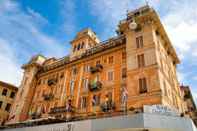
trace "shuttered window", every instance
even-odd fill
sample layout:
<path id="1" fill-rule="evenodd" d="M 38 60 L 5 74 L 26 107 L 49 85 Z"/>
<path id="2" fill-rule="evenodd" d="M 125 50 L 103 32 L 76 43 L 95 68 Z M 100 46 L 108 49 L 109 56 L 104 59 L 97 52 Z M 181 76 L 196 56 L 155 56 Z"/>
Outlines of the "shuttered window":
<path id="1" fill-rule="evenodd" d="M 108 74 L 108 81 L 113 81 L 114 79 L 114 72 L 113 71 L 109 71 Z"/>
<path id="2" fill-rule="evenodd" d="M 115 57 L 111 56 L 107 59 L 109 59 L 109 64 L 113 64 L 114 60 L 114 58 Z"/>
<path id="3" fill-rule="evenodd" d="M 139 48 L 143 48 L 143 36 L 138 36 L 140 37 L 136 37 L 136 47 Z"/>
<path id="4" fill-rule="evenodd" d="M 144 54 L 141 54 L 137 56 L 138 66 L 140 68 L 145 66 L 145 63 Z"/>
<path id="5" fill-rule="evenodd" d="M 140 93 L 147 93 L 147 83 L 146 78 L 140 78 L 139 81 L 139 89 Z"/>
<path id="6" fill-rule="evenodd" d="M 122 77 L 123 79 L 127 77 L 127 70 L 128 69 L 124 68 L 122 70 Z"/>

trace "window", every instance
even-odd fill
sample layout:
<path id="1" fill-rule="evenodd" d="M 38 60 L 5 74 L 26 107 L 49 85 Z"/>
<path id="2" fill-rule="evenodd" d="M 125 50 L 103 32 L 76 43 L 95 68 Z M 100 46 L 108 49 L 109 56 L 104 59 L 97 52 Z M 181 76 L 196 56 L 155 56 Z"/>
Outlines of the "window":
<path id="1" fill-rule="evenodd" d="M 146 78 L 140 78 L 139 81 L 139 89 L 140 93 L 147 93 L 147 85 Z"/>
<path id="2" fill-rule="evenodd" d="M 2 95 L 5 96 L 7 95 L 7 89 L 3 89 Z"/>
<path id="3" fill-rule="evenodd" d="M 138 36 L 140 37 L 136 37 L 136 47 L 139 48 L 143 48 L 143 36 Z"/>
<path id="4" fill-rule="evenodd" d="M 114 72 L 113 71 L 109 71 L 108 74 L 108 81 L 113 81 L 114 79 Z"/>
<path id="5" fill-rule="evenodd" d="M 80 50 L 80 44 L 78 44 L 77 49 L 78 50 Z"/>
<path id="6" fill-rule="evenodd" d="M 1 100 L 0 103 L 0 109 L 2 106 L 3 102 Z"/>
<path id="7" fill-rule="evenodd" d="M 94 95 L 92 101 L 92 105 L 94 106 L 98 106 L 100 103 L 100 94 L 96 95 Z"/>
<path id="8" fill-rule="evenodd" d="M 114 57 L 112 56 L 110 56 L 109 59 L 109 64 L 112 64 L 114 60 L 113 61 Z"/>
<path id="9" fill-rule="evenodd" d="M 126 58 L 126 52 L 122 52 L 122 59 L 125 60 Z"/>
<path id="10" fill-rule="evenodd" d="M 81 47 L 81 49 L 83 49 L 85 44 L 83 43 L 85 42 L 82 42 Z"/>
<path id="11" fill-rule="evenodd" d="M 85 65 L 84 68 L 84 72 L 89 72 L 90 68 L 90 66 L 89 65 Z"/>
<path id="12" fill-rule="evenodd" d="M 139 69 L 140 67 L 144 67 L 145 65 L 144 54 L 139 55 L 137 56 L 138 64 Z"/>
<path id="13" fill-rule="evenodd" d="M 87 107 L 87 97 L 82 97 L 81 102 L 81 108 L 83 109 Z"/>
<path id="14" fill-rule="evenodd" d="M 85 91 L 86 90 L 88 89 L 89 80 L 88 79 L 84 79 L 83 86 Z"/>
<path id="15" fill-rule="evenodd" d="M 70 84 L 70 95 L 73 96 L 74 94 L 74 81 L 71 81 Z"/>
<path id="16" fill-rule="evenodd" d="M 11 92 L 10 97 L 10 98 L 14 98 L 15 96 L 15 92 Z"/>
<path id="17" fill-rule="evenodd" d="M 11 106 L 12 105 L 8 103 L 6 106 L 5 110 L 8 112 L 10 111 Z"/>
<path id="18" fill-rule="evenodd" d="M 77 73 L 77 68 L 75 66 L 72 70 L 72 75 L 76 75 Z"/>
<path id="19" fill-rule="evenodd" d="M 100 60 L 97 60 L 96 63 L 96 65 L 100 64 Z"/>
<path id="20" fill-rule="evenodd" d="M 128 69 L 124 68 L 122 70 L 122 78 L 126 78 L 127 76 L 127 70 Z"/>

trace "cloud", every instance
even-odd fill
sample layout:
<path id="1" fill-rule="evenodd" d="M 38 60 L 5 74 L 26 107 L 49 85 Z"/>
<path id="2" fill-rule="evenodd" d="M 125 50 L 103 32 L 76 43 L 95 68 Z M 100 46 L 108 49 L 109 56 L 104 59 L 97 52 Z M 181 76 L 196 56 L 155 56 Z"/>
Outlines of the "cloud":
<path id="1" fill-rule="evenodd" d="M 75 16 L 76 12 L 75 12 L 77 8 L 75 2 L 75 0 L 63 0 L 59 2 L 60 6 L 60 11 L 61 17 L 63 20 L 63 25 L 61 27 L 60 31 L 65 35 L 75 36 L 74 35 L 75 32 L 76 34 L 76 21 L 77 21 Z"/>
<path id="2" fill-rule="evenodd" d="M 97 21 L 102 25 L 104 29 L 102 32 L 101 37 L 105 39 L 109 38 L 109 36 L 111 36 L 115 34 L 115 30 L 118 24 L 121 19 L 125 18 L 127 10 L 131 10 L 136 8 L 144 4 L 144 1 L 140 1 L 134 0 L 135 1 L 125 0 L 121 0 L 123 1 L 117 0 L 90 0 L 89 3 L 89 7 L 91 11 L 91 14 L 98 18 Z"/>
<path id="3" fill-rule="evenodd" d="M 188 55 L 193 56 L 195 56 L 195 53 L 191 53 L 194 52 L 192 51 L 197 49 L 197 44 L 196 46 L 197 39 L 196 35 L 197 33 L 197 29 L 196 31 L 197 25 L 197 10 L 196 8 L 192 8 L 192 6 L 197 4 L 197 1 L 193 1 L 187 0 L 189 1 L 183 1 L 175 2 L 172 6 L 172 10 L 169 11 L 166 15 L 162 17 L 165 26 L 170 38 L 171 38 L 172 43 L 173 43 L 182 59 Z"/>
<path id="4" fill-rule="evenodd" d="M 33 21 L 37 23 L 37 25 L 44 25 L 49 23 L 49 21 L 37 12 L 32 9 L 28 7 L 27 8 L 27 12 L 30 17 L 33 17 L 31 18 L 37 21 Z"/>
<path id="5" fill-rule="evenodd" d="M 0 80 L 3 81 L 8 82 L 12 84 L 18 85 L 21 80 L 22 75 L 22 71 L 20 70 L 20 66 L 15 60 L 17 59 L 14 54 L 12 49 L 11 48 L 10 46 L 9 48 L 9 43 L 6 41 L 0 38 L 0 46 L 1 44 L 0 53 Z"/>
<path id="6" fill-rule="evenodd" d="M 23 72 L 20 68 L 21 65 L 29 61 L 30 57 L 36 54 L 40 53 L 46 56 L 51 57 L 61 57 L 66 54 L 66 50 L 64 45 L 57 39 L 48 35 L 43 31 L 42 26 L 49 22 L 40 14 L 29 8 L 27 11 L 24 11 L 17 2 L 9 0 L 0 1 L 0 11 L 1 9 L 0 16 L 0 35 L 1 41 L 0 43 L 1 51 L 5 53 L 0 53 L 1 60 L 0 71 L 0 80 L 5 80 L 5 81 L 19 85 L 21 77 L 19 72 Z M 5 71 L 5 69 L 8 70 L 9 71 Z"/>

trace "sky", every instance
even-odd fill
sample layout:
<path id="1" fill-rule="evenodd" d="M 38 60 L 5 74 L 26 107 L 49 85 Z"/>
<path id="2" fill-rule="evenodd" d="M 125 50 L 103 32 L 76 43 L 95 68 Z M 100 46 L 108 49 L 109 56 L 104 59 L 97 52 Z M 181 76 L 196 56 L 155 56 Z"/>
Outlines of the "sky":
<path id="1" fill-rule="evenodd" d="M 137 8 L 146 4 L 146 0 L 38 0 L 0 0 L 0 80 L 19 86 L 22 78 L 23 71 L 20 67 L 29 61 L 31 57 L 37 54 L 42 54 L 47 57 L 55 57 L 60 58 L 70 53 L 70 42 L 74 37 L 77 32 L 85 28 L 90 27 L 102 41 L 114 36 L 115 36 L 115 31 L 120 20 L 126 17 L 127 10 L 132 10 Z M 178 76 L 181 84 L 189 85 L 192 89 L 193 95 L 197 101 L 197 21 L 197 0 L 147 0 L 148 3 L 157 11 L 174 47 L 175 47 L 182 64 L 178 65 Z"/>

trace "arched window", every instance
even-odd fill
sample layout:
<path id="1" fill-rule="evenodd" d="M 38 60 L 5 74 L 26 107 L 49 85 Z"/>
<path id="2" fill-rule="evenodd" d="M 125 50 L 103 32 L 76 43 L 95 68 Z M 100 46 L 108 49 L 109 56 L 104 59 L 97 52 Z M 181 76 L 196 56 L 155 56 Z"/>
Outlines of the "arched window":
<path id="1" fill-rule="evenodd" d="M 83 49 L 85 44 L 83 43 L 85 42 L 82 42 L 81 47 L 81 49 Z"/>
<path id="2" fill-rule="evenodd" d="M 2 95 L 5 96 L 7 95 L 8 90 L 7 89 L 3 89 Z"/>
<path id="3" fill-rule="evenodd" d="M 78 50 L 80 50 L 80 44 L 78 44 L 77 49 Z"/>

